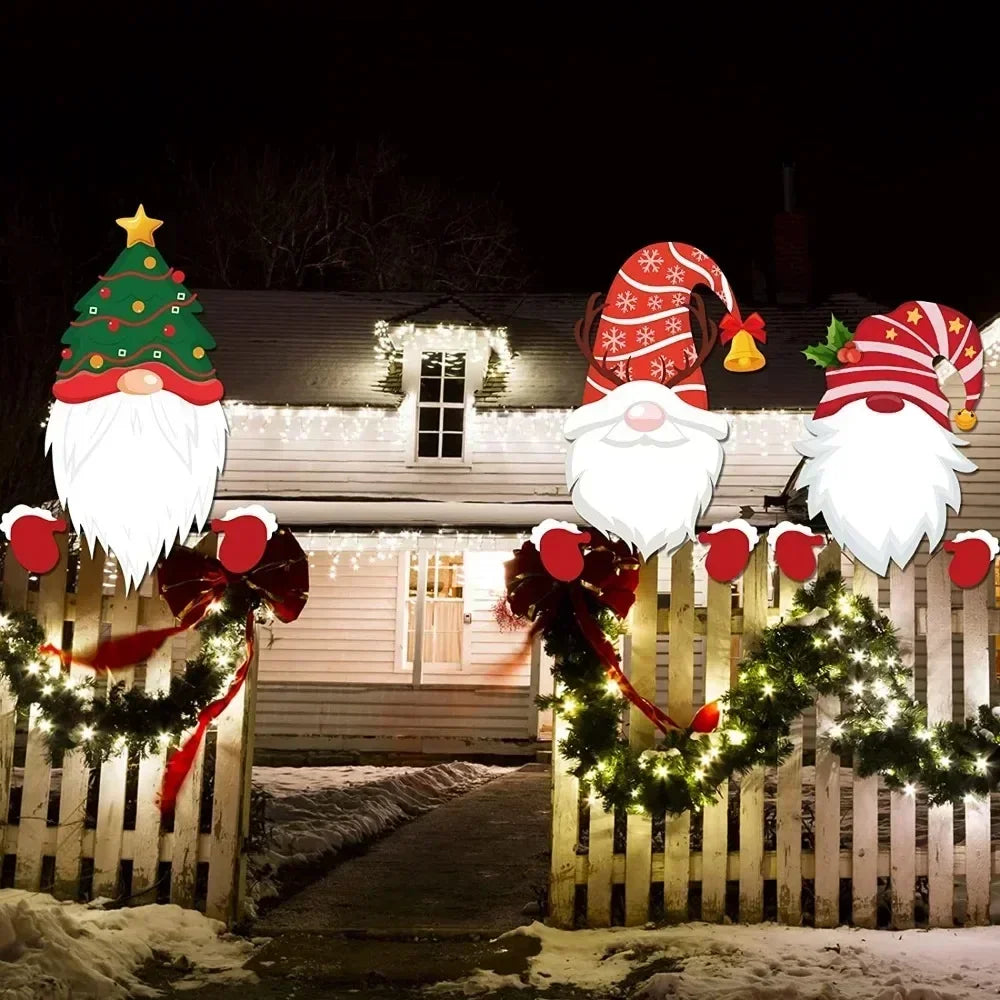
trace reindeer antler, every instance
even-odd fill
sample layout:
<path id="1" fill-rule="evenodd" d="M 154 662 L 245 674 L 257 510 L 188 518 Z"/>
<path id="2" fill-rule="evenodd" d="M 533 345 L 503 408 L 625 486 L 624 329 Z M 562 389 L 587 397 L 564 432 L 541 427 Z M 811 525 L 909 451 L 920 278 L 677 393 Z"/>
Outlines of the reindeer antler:
<path id="1" fill-rule="evenodd" d="M 581 352 L 599 374 L 616 385 L 623 385 L 631 378 L 630 361 L 626 361 L 626 375 L 623 379 L 619 374 L 607 365 L 607 353 L 602 360 L 595 355 L 596 339 L 596 327 L 599 322 L 604 298 L 598 293 L 594 293 L 588 301 L 584 317 L 575 324 L 574 330 L 576 342 Z"/>
<path id="2" fill-rule="evenodd" d="M 697 355 L 694 361 L 678 372 L 668 380 L 663 380 L 663 384 L 669 388 L 684 380 L 701 367 L 714 347 L 718 337 L 718 328 L 716 323 L 708 318 L 703 299 L 699 294 L 691 292 L 689 310 L 693 320 L 696 320 L 701 334 L 701 344 Z"/>

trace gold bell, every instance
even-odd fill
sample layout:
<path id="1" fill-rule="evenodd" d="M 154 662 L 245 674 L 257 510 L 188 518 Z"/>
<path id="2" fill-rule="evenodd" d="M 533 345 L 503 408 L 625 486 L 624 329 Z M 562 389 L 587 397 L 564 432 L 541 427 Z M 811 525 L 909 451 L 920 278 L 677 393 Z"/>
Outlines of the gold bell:
<path id="1" fill-rule="evenodd" d="M 724 361 L 724 367 L 727 371 L 745 373 L 758 371 L 765 366 L 765 358 L 758 348 L 755 339 L 748 331 L 742 329 L 733 336 L 729 351 Z"/>
<path id="2" fill-rule="evenodd" d="M 976 425 L 978 421 L 974 413 L 966 409 L 962 409 L 953 419 L 958 429 L 963 432 L 971 431 Z"/>

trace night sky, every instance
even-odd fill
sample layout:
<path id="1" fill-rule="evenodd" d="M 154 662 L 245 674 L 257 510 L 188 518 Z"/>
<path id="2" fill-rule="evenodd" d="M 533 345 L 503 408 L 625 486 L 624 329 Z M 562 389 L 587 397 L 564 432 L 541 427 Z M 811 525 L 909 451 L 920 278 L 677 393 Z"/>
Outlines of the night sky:
<path id="1" fill-rule="evenodd" d="M 857 290 L 893 305 L 909 297 L 938 299 L 984 319 L 1000 310 L 997 76 L 991 55 L 943 38 L 948 23 L 935 23 L 932 37 L 815 22 L 812 30 L 778 32 L 750 21 L 728 43 L 708 8 L 689 26 L 611 14 L 591 24 L 535 25 L 541 16 L 470 6 L 467 17 L 435 28 L 422 19 L 400 25 L 387 7 L 377 21 L 346 21 L 335 4 L 314 15 L 294 5 L 227 25 L 176 5 L 148 9 L 133 3 L 127 17 L 96 18 L 89 8 L 55 31 L 21 21 L 4 23 L 3 106 L 8 142 L 2 177 L 24 194 L 54 192 L 73 245 L 89 255 L 107 238 L 112 220 L 143 201 L 150 213 L 168 221 L 162 232 L 166 254 L 184 235 L 169 229 L 177 198 L 166 152 L 193 150 L 207 167 L 227 146 L 269 144 L 292 151 L 388 135 L 403 149 L 413 172 L 438 175 L 456 187 L 498 192 L 514 215 L 535 275 L 533 287 L 550 291 L 603 291 L 623 259 L 648 241 L 671 239 L 695 243 L 721 261 L 738 292 L 749 281 L 750 261 L 767 259 L 773 214 L 781 208 L 781 163 L 796 163 L 798 207 L 809 214 L 819 291 Z M 749 31 L 766 32 L 767 44 L 749 44 Z"/>

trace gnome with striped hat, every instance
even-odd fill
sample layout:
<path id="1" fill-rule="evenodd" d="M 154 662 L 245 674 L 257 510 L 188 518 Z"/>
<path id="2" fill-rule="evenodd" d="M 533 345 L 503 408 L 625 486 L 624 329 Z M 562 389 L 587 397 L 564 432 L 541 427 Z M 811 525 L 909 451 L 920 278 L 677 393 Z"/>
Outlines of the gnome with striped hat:
<path id="1" fill-rule="evenodd" d="M 710 410 L 702 366 L 720 336 L 695 289 L 703 285 L 721 300 L 728 312 L 721 324 L 721 342 L 732 344 L 726 367 L 734 371 L 755 371 L 764 365 L 756 344 L 765 340 L 763 320 L 756 314 L 742 320 L 725 274 L 705 252 L 684 243 L 665 242 L 648 245 L 628 258 L 616 276 L 604 301 L 593 295 L 575 332 L 578 345 L 590 363 L 583 395 L 583 405 L 570 414 L 563 429 L 568 442 L 567 485 L 579 515 L 602 532 L 628 542 L 645 559 L 658 552 L 669 554 L 695 536 L 698 520 L 710 504 L 723 462 L 722 443 L 730 432 L 728 418 Z M 692 331 L 692 318 L 699 329 L 698 341 Z"/>
<path id="2" fill-rule="evenodd" d="M 983 383 L 983 347 L 978 329 L 965 315 L 950 307 L 931 302 L 909 301 L 890 313 L 865 317 L 853 334 L 834 318 L 825 343 L 806 349 L 805 355 L 825 369 L 826 390 L 811 420 L 805 422 L 809 437 L 795 446 L 806 459 L 797 484 L 808 488 L 809 517 L 822 516 L 835 539 L 876 574 L 885 575 L 890 561 L 902 568 L 911 560 L 925 535 L 932 551 L 944 537 L 949 507 L 957 513 L 962 500 L 958 473 L 973 473 L 977 466 L 957 449 L 967 444 L 954 435 L 952 424 L 961 433 L 973 430 Z M 949 403 L 940 386 L 936 365 L 946 359 L 964 383 L 964 406 L 949 420 Z"/>

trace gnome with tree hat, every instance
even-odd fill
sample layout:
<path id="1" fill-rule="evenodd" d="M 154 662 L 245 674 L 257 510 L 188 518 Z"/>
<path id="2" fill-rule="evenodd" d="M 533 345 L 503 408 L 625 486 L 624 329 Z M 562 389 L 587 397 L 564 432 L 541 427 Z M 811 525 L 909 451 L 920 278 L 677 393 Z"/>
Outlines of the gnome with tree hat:
<path id="1" fill-rule="evenodd" d="M 51 455 L 60 502 L 93 554 L 98 543 L 119 561 L 127 588 L 137 585 L 175 545 L 206 525 L 225 460 L 228 426 L 221 402 L 224 390 L 208 354 L 216 344 L 197 316 L 203 310 L 197 295 L 185 288 L 185 273 L 168 266 L 155 246 L 154 233 L 163 223 L 146 215 L 142 204 L 134 216 L 116 220 L 126 233 L 126 249 L 76 306 L 79 315 L 63 336 L 62 361 L 56 376 L 44 447 Z M 0 517 L 0 529 L 9 540 L 14 557 L 31 573 L 47 573 L 59 559 L 53 535 L 66 530 L 66 521 L 45 509 L 20 504 Z M 231 512 L 212 522 L 212 530 L 224 534 L 219 558 L 231 572 L 244 572 L 257 564 L 277 526 L 274 515 L 254 504 Z"/>
<path id="2" fill-rule="evenodd" d="M 891 562 L 902 568 L 910 562 L 925 536 L 932 550 L 940 543 L 947 525 L 948 508 L 958 513 L 962 504 L 959 475 L 975 472 L 977 466 L 957 449 L 968 444 L 953 433 L 948 400 L 941 389 L 936 365 L 944 359 L 955 368 L 965 388 L 965 406 L 952 418 L 958 431 L 970 432 L 978 422 L 975 413 L 983 388 L 983 346 L 978 328 L 959 310 L 932 302 L 911 300 L 889 313 L 866 317 L 852 333 L 834 317 L 826 341 L 803 352 L 825 371 L 826 391 L 806 428 L 809 437 L 795 445 L 805 459 L 797 484 L 808 489 L 809 518 L 821 515 L 834 538 L 866 567 L 883 576 Z M 965 588 L 983 581 L 998 551 L 998 541 L 986 531 L 962 533 L 944 547 L 955 554 L 949 568 L 954 583 Z"/>
<path id="3" fill-rule="evenodd" d="M 757 345 L 765 341 L 764 323 L 756 313 L 743 321 L 723 270 L 704 251 L 685 243 L 665 242 L 646 246 L 628 258 L 616 275 L 606 297 L 593 296 L 575 333 L 578 346 L 590 363 L 581 406 L 568 416 L 563 431 L 569 443 L 566 472 L 574 507 L 582 519 L 609 537 L 621 539 L 646 560 L 659 551 L 667 556 L 696 535 L 697 522 L 710 504 L 723 464 L 723 443 L 731 429 L 727 417 L 711 411 L 702 366 L 718 340 L 730 345 L 727 370 L 756 372 L 765 363 Z M 739 575 L 749 555 L 752 534 L 734 522 L 720 525 L 710 542 L 720 550 L 715 559 L 722 572 Z M 697 288 L 704 286 L 721 300 L 727 311 L 720 330 L 708 318 Z M 563 570 L 567 563 L 567 543 L 585 544 L 585 534 L 572 540 L 564 526 L 551 535 L 559 555 L 552 564 Z M 545 562 L 548 537 L 543 534 L 537 543 Z"/>

